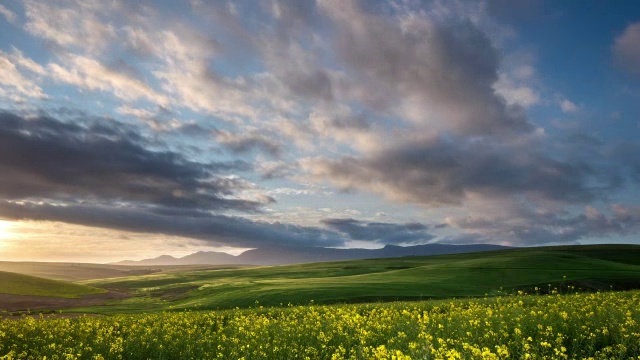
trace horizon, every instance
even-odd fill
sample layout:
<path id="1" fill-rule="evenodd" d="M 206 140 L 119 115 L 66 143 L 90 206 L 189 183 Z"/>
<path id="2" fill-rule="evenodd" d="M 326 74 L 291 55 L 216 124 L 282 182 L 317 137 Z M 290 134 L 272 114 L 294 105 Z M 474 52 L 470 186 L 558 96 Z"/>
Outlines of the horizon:
<path id="1" fill-rule="evenodd" d="M 640 244 L 640 2 L 561 2 L 488 0 L 479 2 L 318 0 L 312 1 L 165 2 L 117 0 L 109 2 L 19 0 L 0 5 L 0 169 L 0 261 L 24 261 L 104 263 L 169 255 L 179 258 L 202 250 L 238 254 L 249 249 L 277 247 L 381 248 L 385 246 L 491 244 L 517 247 L 587 244 Z"/>

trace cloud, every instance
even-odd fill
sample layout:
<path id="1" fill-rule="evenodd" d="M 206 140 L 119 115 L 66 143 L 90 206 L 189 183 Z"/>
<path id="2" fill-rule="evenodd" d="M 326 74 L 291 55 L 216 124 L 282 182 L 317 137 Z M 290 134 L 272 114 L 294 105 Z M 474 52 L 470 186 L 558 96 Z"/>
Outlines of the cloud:
<path id="1" fill-rule="evenodd" d="M 577 111 L 578 111 L 579 107 L 571 101 L 567 99 L 563 99 L 559 100 L 560 109 L 565 113 L 573 113 Z"/>
<path id="2" fill-rule="evenodd" d="M 76 86 L 82 89 L 105 91 L 109 91 L 119 98 L 126 100 L 131 100 L 146 99 L 158 105 L 164 105 L 168 104 L 169 100 L 165 95 L 159 93 L 142 80 L 126 73 L 126 64 L 121 63 L 121 68 L 113 67 L 107 67 L 95 59 L 77 55 L 69 55 L 64 57 L 64 65 L 53 63 L 47 64 L 47 69 L 53 79 Z"/>
<path id="3" fill-rule="evenodd" d="M 31 73 L 35 75 L 41 76 L 46 75 L 46 71 L 44 67 L 37 63 L 33 60 L 23 55 L 23 54 L 19 49 L 13 48 L 12 53 L 8 56 L 14 64 L 18 67 Z"/>
<path id="4" fill-rule="evenodd" d="M 494 93 L 493 86 L 498 79 L 499 53 L 485 34 L 468 19 L 460 19 L 451 23 L 440 22 L 423 12 L 401 12 L 394 17 L 379 14 L 360 7 L 356 1 L 320 1 L 320 10 L 330 18 L 334 26 L 334 47 L 337 57 L 349 70 L 352 77 L 357 80 L 357 89 L 352 91 L 362 102 L 375 109 L 392 113 L 423 127 L 468 135 L 475 135 L 529 131 L 533 128 L 520 113 L 511 111 L 502 98 Z"/>
<path id="5" fill-rule="evenodd" d="M 640 74 L 640 21 L 627 26 L 623 33 L 616 37 L 613 44 L 612 49 L 614 60 L 620 67 L 632 73 Z"/>
<path id="6" fill-rule="evenodd" d="M 199 31 L 181 19 L 179 14 L 172 14 L 169 19 L 151 7 L 118 1 L 109 3 L 60 0 L 51 2 L 27 1 L 25 5 L 27 20 L 25 27 L 30 33 L 46 40 L 54 49 L 59 60 L 48 63 L 47 72 L 54 80 L 88 90 L 110 92 L 118 98 L 127 101 L 146 100 L 163 107 L 182 107 L 197 111 L 206 111 L 230 120 L 238 116 L 248 116 L 255 115 L 249 95 L 251 91 L 243 78 L 226 77 L 214 70 L 210 63 L 221 53 L 221 45 L 205 32 Z M 148 65 L 139 69 L 140 65 Z"/>
<path id="7" fill-rule="evenodd" d="M 105 50 L 116 37 L 116 30 L 109 20 L 109 15 L 119 8 L 119 2 L 106 3 L 69 0 L 46 2 L 31 0 L 25 0 L 25 13 L 27 21 L 24 28 L 32 34 L 42 38 L 61 49 L 82 49 L 92 52 L 99 52 Z"/>
<path id="8" fill-rule="evenodd" d="M 206 136 L 207 131 L 192 121 L 185 121 L 172 117 L 173 113 L 167 108 L 160 106 L 153 110 L 154 111 L 144 108 L 132 107 L 128 105 L 122 105 L 115 109 L 115 112 L 122 115 L 134 117 L 149 127 L 149 128 L 158 133 L 163 132 L 180 132 L 184 134 L 188 134 L 194 136 Z"/>
<path id="9" fill-rule="evenodd" d="M 536 75 L 535 55 L 508 41 L 510 29 L 492 22 L 491 14 L 507 21 L 514 11 L 526 17 L 540 7 L 497 1 L 477 3 L 444 2 L 328 0 L 308 1 L 282 0 L 218 2 L 194 1 L 158 7 L 129 1 L 25 0 L 24 30 L 45 46 L 0 52 L 0 97 L 20 108 L 29 100 L 47 99 L 48 115 L 29 116 L 0 112 L 0 200 L 9 215 L 138 231 L 187 236 L 210 242 L 257 244 L 261 232 L 274 242 L 303 242 L 306 235 L 313 244 L 341 244 L 346 240 L 404 244 L 434 240 L 428 225 L 361 221 L 353 214 L 330 215 L 323 210 L 271 208 L 272 196 L 310 195 L 301 182 L 311 180 L 315 186 L 331 184 L 344 191 L 367 191 L 398 202 L 440 209 L 428 213 L 449 217 L 449 231 L 459 231 L 456 242 L 477 239 L 529 244 L 547 242 L 555 236 L 572 242 L 592 234 L 617 234 L 616 222 L 632 230 L 634 222 L 621 216 L 634 210 L 579 210 L 640 178 L 637 144 L 608 145 L 586 134 L 565 134 L 577 128 L 544 128 L 544 118 L 528 119 L 530 106 L 550 106 L 571 114 L 581 107 L 560 95 L 546 99 L 544 82 Z M 632 72 L 638 68 L 638 23 L 629 25 L 615 40 L 611 48 L 616 64 Z M 94 119 L 78 113 L 67 113 L 58 105 L 87 107 L 87 100 L 99 102 L 99 110 L 139 126 L 139 130 L 112 119 Z M 324 220 L 320 229 L 246 220 L 280 217 L 294 224 L 313 224 L 328 216 L 345 218 Z M 270 179 L 274 189 L 263 189 L 258 181 Z M 12 13 L 0 6 L 0 12 L 11 21 Z M 235 157 L 256 159 L 252 165 Z M 341 201 L 338 193 L 327 201 Z"/>
<path id="10" fill-rule="evenodd" d="M 38 74 L 43 72 L 41 67 L 29 59 L 25 58 L 19 51 L 14 51 L 11 55 L 0 51 L 0 68 L 2 68 L 2 72 L 0 72 L 0 95 L 17 102 L 23 101 L 27 98 L 37 98 L 41 99 L 47 97 L 43 90 L 33 78 L 25 74 L 25 71 Z"/>
<path id="11" fill-rule="evenodd" d="M 213 215 L 207 212 L 176 209 L 172 210 L 161 208 L 91 204 L 73 204 L 61 206 L 45 202 L 9 202 L 0 200 L 0 215 L 6 219 L 21 220 L 21 219 L 54 221 L 140 233 L 152 233 L 185 237 L 201 240 L 211 245 L 225 245 L 236 247 L 309 246 L 344 246 L 344 237 L 334 232 L 314 227 L 307 227 L 278 223 L 258 222 L 239 217 L 220 215 Z"/>
<path id="12" fill-rule="evenodd" d="M 281 161 L 260 161 L 257 170 L 260 174 L 262 178 L 266 180 L 280 178 L 284 178 L 292 175 L 297 173 L 298 168 L 298 164 L 289 162 Z"/>
<path id="13" fill-rule="evenodd" d="M 6 112 L 0 112 L 0 197 L 7 200 L 19 201 L 33 199 L 64 203 L 90 202 L 103 203 L 134 203 L 164 207 L 209 210 L 233 209 L 243 211 L 256 211 L 262 204 L 234 197 L 235 193 L 245 188 L 243 182 L 223 175 L 229 171 L 238 170 L 235 163 L 200 163 L 187 160 L 179 154 L 167 150 L 151 149 L 151 145 L 133 129 L 110 120 L 69 123 L 45 116 L 29 118 Z"/>
<path id="14" fill-rule="evenodd" d="M 178 24 L 170 29 L 158 30 L 153 28 L 147 29 L 136 29 L 135 41 L 146 51 L 154 55 L 154 60 L 160 64 L 152 71 L 152 75 L 159 81 L 165 94 L 172 98 L 174 106 L 184 107 L 199 112 L 208 112 L 228 121 L 237 122 L 241 118 L 255 118 L 259 112 L 256 109 L 255 89 L 259 84 L 250 76 L 227 76 L 212 66 L 213 62 L 222 60 L 223 46 L 215 39 L 199 33 L 185 25 Z"/>
<path id="15" fill-rule="evenodd" d="M 54 221 L 141 233 L 154 233 L 192 238 L 213 244 L 240 247 L 256 247 L 270 245 L 295 246 L 340 246 L 344 244 L 344 237 L 334 232 L 319 228 L 255 221 L 236 216 L 221 215 L 215 213 L 229 210 L 254 213 L 273 199 L 266 194 L 262 196 L 243 179 L 226 173 L 246 170 L 246 162 L 199 163 L 187 160 L 179 154 L 153 146 L 131 127 L 107 119 L 66 122 L 47 116 L 25 117 L 4 111 L 0 115 L 0 218 L 22 220 Z M 237 194 L 247 189 L 252 190 L 261 201 L 240 198 Z"/>
<path id="16" fill-rule="evenodd" d="M 238 134 L 220 130 L 216 130 L 214 134 L 216 141 L 234 153 L 244 153 L 256 149 L 263 151 L 274 157 L 277 157 L 281 155 L 283 148 L 283 144 L 273 138 L 260 133 L 256 130 Z"/>
<path id="17" fill-rule="evenodd" d="M 626 206 L 619 204 L 614 204 L 609 207 L 606 214 L 591 206 L 586 206 L 582 212 L 576 215 L 563 211 L 553 211 L 521 205 L 508 207 L 508 212 L 491 214 L 487 213 L 461 217 L 452 217 L 447 219 L 447 224 L 453 228 L 466 231 L 468 235 L 467 242 L 476 242 L 486 239 L 496 243 L 525 246 L 553 243 L 576 243 L 581 240 L 591 237 L 605 238 L 615 236 L 623 236 L 633 234 L 640 230 L 640 209 L 636 206 Z M 461 238 L 456 240 L 461 243 Z"/>
<path id="18" fill-rule="evenodd" d="M 436 237 L 428 232 L 429 228 L 425 225 L 420 223 L 406 223 L 402 224 L 378 222 L 365 222 L 349 218 L 345 219 L 324 219 L 320 222 L 332 229 L 348 235 L 353 240 L 358 240 L 371 241 L 383 244 L 419 244 L 424 243 Z"/>
<path id="19" fill-rule="evenodd" d="M 126 105 L 122 105 L 116 109 L 116 112 L 123 115 L 128 115 L 143 119 L 150 119 L 156 116 L 156 113 L 149 110 L 140 108 L 136 108 Z"/>
<path id="20" fill-rule="evenodd" d="M 532 88 L 521 82 L 523 81 L 517 81 L 509 75 L 502 73 L 499 77 L 498 81 L 494 84 L 494 88 L 497 94 L 503 97 L 508 105 L 512 106 L 516 105 L 525 108 L 531 107 L 539 102 L 539 94 Z M 524 70 L 520 69 L 520 71 L 528 71 Z"/>
<path id="21" fill-rule="evenodd" d="M 526 145 L 498 143 L 495 139 L 485 140 L 448 139 L 437 137 L 418 141 L 407 141 L 402 144 L 395 144 L 363 157 L 344 157 L 338 160 L 320 159 L 307 159 L 302 162 L 304 168 L 317 180 L 326 180 L 343 189 L 360 189 L 379 193 L 392 200 L 425 206 L 460 205 L 473 193 L 481 193 L 497 197 L 523 195 L 539 198 L 553 199 L 571 202 L 586 202 L 595 198 L 596 194 L 590 186 L 594 169 L 586 162 L 561 161 L 550 157 Z"/>
<path id="22" fill-rule="evenodd" d="M 2 5 L 0 5 L 0 14 L 10 23 L 15 24 L 17 20 L 17 18 L 16 14 Z"/>

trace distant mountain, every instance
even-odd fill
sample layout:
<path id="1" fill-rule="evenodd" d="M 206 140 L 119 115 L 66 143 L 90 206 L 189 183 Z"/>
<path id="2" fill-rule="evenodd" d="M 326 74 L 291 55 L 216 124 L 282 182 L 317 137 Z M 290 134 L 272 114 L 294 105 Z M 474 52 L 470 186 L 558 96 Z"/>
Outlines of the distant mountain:
<path id="1" fill-rule="evenodd" d="M 509 247 L 487 244 L 464 245 L 426 244 L 406 247 L 389 245 L 379 249 L 341 249 L 317 247 L 274 247 L 253 249 L 236 256 L 221 252 L 209 251 L 201 251 L 179 258 L 167 255 L 163 255 L 155 258 L 137 261 L 127 260 L 115 263 L 119 265 L 203 265 L 229 265 L 233 264 L 254 265 L 278 265 L 302 263 L 360 259 L 375 258 L 385 258 L 411 256 L 420 256 L 465 253 L 508 249 Z"/>
<path id="2" fill-rule="evenodd" d="M 138 261 L 127 260 L 115 263 L 112 264 L 116 265 L 177 265 L 181 258 L 176 258 L 172 256 L 168 255 L 163 255 L 158 257 L 150 259 L 146 259 Z"/>
<path id="3" fill-rule="evenodd" d="M 237 257 L 223 252 L 216 252 L 212 251 L 208 252 L 202 251 L 194 253 L 178 259 L 181 265 L 182 264 L 237 264 Z"/>

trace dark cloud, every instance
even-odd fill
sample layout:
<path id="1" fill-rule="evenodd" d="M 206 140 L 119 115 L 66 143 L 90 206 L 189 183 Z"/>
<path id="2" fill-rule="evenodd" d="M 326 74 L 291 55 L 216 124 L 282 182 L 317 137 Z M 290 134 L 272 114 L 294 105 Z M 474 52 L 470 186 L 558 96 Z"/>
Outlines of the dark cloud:
<path id="1" fill-rule="evenodd" d="M 274 7 L 277 11 L 273 32 L 266 33 L 258 46 L 263 58 L 275 78 L 286 92 L 279 96 L 295 97 L 297 101 L 319 101 L 330 102 L 337 99 L 336 79 L 333 73 L 323 66 L 322 62 L 324 53 L 328 50 L 317 45 L 313 46 L 314 29 L 310 28 L 317 22 L 310 19 L 317 19 L 318 15 L 315 11 L 315 6 L 311 7 L 302 4 L 309 4 L 313 2 L 302 2 L 296 1 L 294 6 L 288 6 L 281 2 L 275 2 Z"/>
<path id="2" fill-rule="evenodd" d="M 213 215 L 208 212 L 190 209 L 185 210 L 140 205 L 136 206 L 89 204 L 74 204 L 63 206 L 39 202 L 16 202 L 0 201 L 0 214 L 3 218 L 17 220 L 25 219 L 54 221 L 134 232 L 164 234 L 198 239 L 214 245 L 223 245 L 239 247 L 296 246 L 344 246 L 344 237 L 338 233 L 318 228 L 276 223 L 258 222 L 239 217 L 219 215 Z"/>
<path id="3" fill-rule="evenodd" d="M 364 222 L 349 218 L 347 219 L 325 219 L 320 222 L 337 231 L 347 234 L 351 239 L 369 241 L 385 244 L 416 244 L 423 243 L 434 238 L 434 236 L 428 233 L 429 228 L 425 225 L 420 223 L 406 223 L 402 224 L 378 222 Z"/>
<path id="4" fill-rule="evenodd" d="M 371 125 L 364 114 L 359 114 L 357 115 L 343 116 L 339 116 L 331 118 L 329 122 L 329 125 L 338 129 L 344 129 L 365 130 L 370 129 Z"/>
<path id="5" fill-rule="evenodd" d="M 494 242 L 521 245 L 537 245 L 551 243 L 574 243 L 590 237 L 604 238 L 614 236 L 623 236 L 633 234 L 640 230 L 640 207 L 614 204 L 604 213 L 594 208 L 589 206 L 581 213 L 576 215 L 565 211 L 537 211 L 523 207 L 512 209 L 508 214 L 497 216 L 489 214 L 481 216 L 454 218 L 449 220 L 452 226 L 469 232 L 471 236 L 462 236 L 456 237 L 451 241 L 458 242 L 476 242 L 480 239 L 490 239 Z"/>
<path id="6" fill-rule="evenodd" d="M 128 127 L 111 120 L 89 121 L 85 124 L 64 122 L 45 116 L 26 118 L 7 112 L 0 112 L 0 197 L 7 200 L 42 199 L 54 201 L 71 202 L 95 201 L 100 202 L 128 202 L 170 207 L 215 210 L 229 209 L 255 212 L 262 205 L 258 202 L 231 198 L 237 191 L 246 187 L 245 183 L 233 177 L 222 176 L 226 172 L 244 168 L 242 163 L 199 163 L 187 160 L 179 154 L 165 150 L 152 149 L 142 136 Z"/>
<path id="7" fill-rule="evenodd" d="M 299 167 L 297 163 L 283 162 L 277 162 L 273 163 L 265 163 L 261 164 L 258 170 L 263 180 L 268 180 L 280 178 L 284 178 L 288 177 L 292 175 L 297 171 Z"/>
<path id="8" fill-rule="evenodd" d="M 378 192 L 393 200 L 416 203 L 427 206 L 439 205 L 462 204 L 469 193 L 475 192 L 495 196 L 511 196 L 521 194 L 541 198 L 572 202 L 586 202 L 595 198 L 597 193 L 592 186 L 594 170 L 587 162 L 573 162 L 554 159 L 528 147 L 502 145 L 476 139 L 472 142 L 462 139 L 450 140 L 440 138 L 417 143 L 413 142 L 395 146 L 361 158 L 347 157 L 337 160 L 315 160 L 306 166 L 317 177 L 326 179 L 345 189 L 362 189 Z"/>
<path id="9" fill-rule="evenodd" d="M 493 87 L 498 78 L 499 53 L 485 34 L 469 21 L 463 19 L 447 25 L 415 13 L 410 16 L 393 17 L 365 11 L 357 1 L 332 0 L 323 2 L 322 11 L 333 21 L 334 47 L 338 57 L 350 71 L 361 88 L 358 96 L 370 107 L 388 111 L 394 109 L 415 122 L 429 122 L 447 130 L 463 134 L 481 134 L 529 131 L 533 128 L 521 112 L 507 107 L 503 99 L 495 94 Z"/>
<path id="10" fill-rule="evenodd" d="M 256 247 L 268 245 L 293 246 L 339 246 L 344 244 L 344 236 L 324 229 L 275 223 L 258 222 L 235 216 L 217 215 L 216 211 L 230 210 L 256 212 L 265 203 L 274 201 L 269 196 L 262 196 L 260 201 L 233 199 L 237 192 L 248 187 L 238 176 L 225 176 L 223 173 L 246 169 L 246 162 L 199 163 L 188 161 L 179 154 L 164 150 L 152 149 L 143 136 L 123 124 L 110 120 L 68 123 L 46 116 L 27 118 L 4 111 L 0 113 L 0 216 L 4 219 L 54 221 L 134 232 L 155 233 L 193 238 L 216 244 L 244 247 Z"/>
<path id="11" fill-rule="evenodd" d="M 288 37 L 296 33 L 296 31 L 302 28 L 314 25 L 318 22 L 318 17 L 316 11 L 316 5 L 315 1 L 281 0 L 273 0 L 271 3 L 271 8 L 273 15 L 277 21 L 276 27 L 277 27 L 279 35 L 284 38 Z"/>
<path id="12" fill-rule="evenodd" d="M 288 88 L 291 93 L 302 97 L 327 101 L 334 101 L 334 93 L 332 79 L 329 73 L 325 70 L 316 67 L 307 64 L 308 68 L 289 68 L 281 72 L 279 76 L 283 82 Z"/>
<path id="13" fill-rule="evenodd" d="M 217 142 L 229 150 L 235 153 L 245 153 L 254 150 L 260 150 L 274 157 L 277 157 L 281 155 L 283 148 L 283 144 L 275 140 L 268 136 L 254 132 L 236 134 L 224 131 L 216 130 L 214 132 Z"/>

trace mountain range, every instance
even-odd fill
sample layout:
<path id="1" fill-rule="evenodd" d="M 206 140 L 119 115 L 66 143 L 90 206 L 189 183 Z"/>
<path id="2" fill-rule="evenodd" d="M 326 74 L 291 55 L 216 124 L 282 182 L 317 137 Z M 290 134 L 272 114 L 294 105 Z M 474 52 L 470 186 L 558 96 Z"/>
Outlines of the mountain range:
<path id="1" fill-rule="evenodd" d="M 216 265 L 278 265 L 317 262 L 377 258 L 386 258 L 410 256 L 421 256 L 451 254 L 509 249 L 505 246 L 488 244 L 459 245 L 437 244 L 425 244 L 427 245 L 403 246 L 388 245 L 379 249 L 342 249 L 318 247 L 279 247 L 259 248 L 246 251 L 236 256 L 222 252 L 208 251 L 202 251 L 178 258 L 168 255 L 164 255 L 154 258 L 135 261 L 129 260 L 113 263 L 120 265 L 193 265 L 197 264 Z"/>

